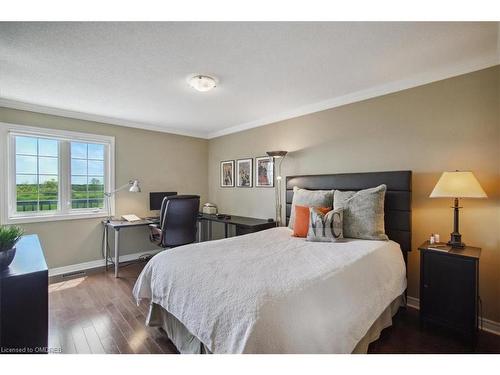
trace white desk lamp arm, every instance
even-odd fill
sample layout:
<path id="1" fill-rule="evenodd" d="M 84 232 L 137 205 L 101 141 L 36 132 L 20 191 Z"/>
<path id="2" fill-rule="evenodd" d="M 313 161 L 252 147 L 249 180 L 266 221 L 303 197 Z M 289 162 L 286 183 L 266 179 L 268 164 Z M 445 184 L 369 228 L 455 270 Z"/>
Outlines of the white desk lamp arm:
<path id="1" fill-rule="evenodd" d="M 111 219 L 112 215 L 111 210 L 111 196 L 127 187 L 132 186 L 136 183 L 137 180 L 130 180 L 129 182 L 114 190 L 110 192 L 105 192 L 104 195 L 106 198 L 106 204 L 108 213 L 107 218 L 108 223 Z"/>
<path id="2" fill-rule="evenodd" d="M 110 192 L 105 192 L 104 195 L 108 197 L 112 197 L 111 196 L 119 191 L 120 191 L 129 186 L 133 183 L 133 181 L 129 181 L 128 183 Z"/>

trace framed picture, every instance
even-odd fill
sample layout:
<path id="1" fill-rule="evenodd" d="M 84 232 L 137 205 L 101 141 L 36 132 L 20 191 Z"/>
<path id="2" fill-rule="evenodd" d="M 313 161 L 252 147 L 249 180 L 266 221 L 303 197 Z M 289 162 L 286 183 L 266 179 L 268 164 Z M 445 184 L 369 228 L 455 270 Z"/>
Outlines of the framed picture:
<path id="1" fill-rule="evenodd" d="M 255 185 L 257 187 L 274 187 L 274 158 L 265 156 L 263 157 L 256 157 L 255 176 L 256 174 Z"/>
<path id="2" fill-rule="evenodd" d="M 236 161 L 236 171 L 237 187 L 252 187 L 253 179 L 253 158 L 247 159 L 240 159 Z"/>
<path id="3" fill-rule="evenodd" d="M 221 164 L 220 169 L 221 187 L 234 187 L 234 160 L 230 160 L 228 161 L 222 161 Z"/>

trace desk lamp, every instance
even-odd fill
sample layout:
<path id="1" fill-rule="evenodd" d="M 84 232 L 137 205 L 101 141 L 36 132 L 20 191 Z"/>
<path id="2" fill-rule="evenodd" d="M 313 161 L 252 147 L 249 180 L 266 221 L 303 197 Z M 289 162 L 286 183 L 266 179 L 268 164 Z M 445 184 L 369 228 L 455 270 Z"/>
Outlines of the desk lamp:
<path id="1" fill-rule="evenodd" d="M 447 244 L 453 248 L 462 248 L 466 246 L 461 240 L 461 235 L 459 232 L 459 208 L 459 198 L 487 198 L 486 194 L 472 172 L 468 171 L 457 171 L 451 172 L 443 172 L 443 173 L 437 183 L 430 195 L 431 198 L 454 198 L 454 204 L 454 228 L 450 240 Z"/>
<path id="2" fill-rule="evenodd" d="M 140 189 L 139 181 L 135 179 L 136 180 L 131 180 L 126 184 L 110 192 L 105 192 L 104 195 L 106 198 L 106 203 L 108 212 L 107 221 L 109 223 L 111 219 L 111 206 L 110 202 L 111 196 L 124 189 L 129 186 L 129 192 L 136 193 L 142 192 L 141 191 L 141 187 Z"/>

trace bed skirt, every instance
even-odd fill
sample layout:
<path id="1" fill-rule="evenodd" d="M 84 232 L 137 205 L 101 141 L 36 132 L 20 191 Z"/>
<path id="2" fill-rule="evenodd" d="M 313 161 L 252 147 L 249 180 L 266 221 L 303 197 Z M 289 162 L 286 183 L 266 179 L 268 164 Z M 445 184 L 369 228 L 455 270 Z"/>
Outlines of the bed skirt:
<path id="1" fill-rule="evenodd" d="M 161 327 L 181 354 L 211 354 L 210 350 L 195 336 L 191 334 L 183 324 L 174 316 L 157 304 L 151 303 L 146 323 L 150 327 Z M 369 329 L 363 338 L 358 343 L 351 354 L 367 354 L 369 344 L 377 340 L 380 336 L 382 330 L 392 325 L 392 319 L 400 307 L 406 306 L 406 300 L 403 294 L 394 300 L 382 313 Z"/>

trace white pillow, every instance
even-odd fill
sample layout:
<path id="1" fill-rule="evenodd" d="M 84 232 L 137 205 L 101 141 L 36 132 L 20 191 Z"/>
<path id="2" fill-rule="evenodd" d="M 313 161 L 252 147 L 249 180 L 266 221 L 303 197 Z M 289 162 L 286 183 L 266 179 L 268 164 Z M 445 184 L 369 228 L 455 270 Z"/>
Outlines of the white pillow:
<path id="1" fill-rule="evenodd" d="M 333 198 L 334 190 L 312 190 L 302 189 L 294 186 L 293 191 L 294 193 L 292 203 L 290 218 L 289 222 L 288 227 L 293 230 L 294 226 L 295 216 L 295 205 L 310 207 L 331 207 L 333 210 Z"/>
<path id="2" fill-rule="evenodd" d="M 344 237 L 348 238 L 353 238 L 373 240 L 388 240 L 385 230 L 384 219 L 384 205 L 386 189 L 386 185 L 381 185 L 377 187 L 356 191 L 343 191 L 335 190 L 334 197 L 334 209 L 343 208 Z"/>

